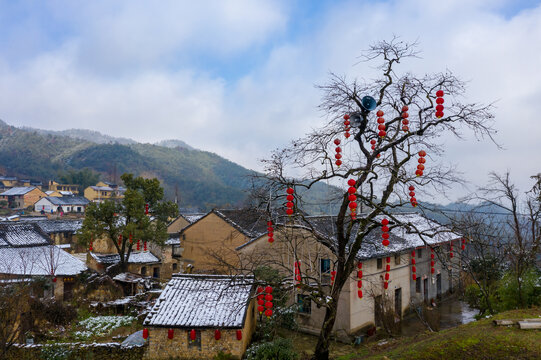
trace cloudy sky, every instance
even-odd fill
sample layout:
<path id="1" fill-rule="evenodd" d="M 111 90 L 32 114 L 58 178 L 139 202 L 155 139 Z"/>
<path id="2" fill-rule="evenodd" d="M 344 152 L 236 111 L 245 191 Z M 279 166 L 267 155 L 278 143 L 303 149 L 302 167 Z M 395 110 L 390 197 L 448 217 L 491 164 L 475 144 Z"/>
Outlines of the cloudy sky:
<path id="1" fill-rule="evenodd" d="M 446 158 L 457 165 L 472 184 L 484 184 L 489 171 L 511 171 L 514 181 L 524 190 L 531 186 L 530 175 L 541 172 L 541 5 L 539 1 L 500 0 L 314 1 L 309 0 L 289 1 L 98 1 L 0 1 L 0 118 L 12 125 L 49 129 L 86 128 L 147 143 L 176 137 L 197 148 L 215 152 L 249 168 L 260 169 L 258 159 L 268 156 L 271 151 L 325 121 L 316 108 L 322 96 L 314 85 L 324 83 L 330 72 L 368 78 L 375 76 L 374 70 L 366 64 L 358 64 L 358 57 L 369 44 L 398 35 L 405 41 L 419 41 L 422 59 L 403 63 L 400 70 L 422 73 L 448 69 L 469 83 L 466 101 L 495 103 L 497 138 L 505 150 L 498 150 L 492 144 L 471 139 L 446 142 Z M 457 189 L 456 197 L 464 191 Z"/>

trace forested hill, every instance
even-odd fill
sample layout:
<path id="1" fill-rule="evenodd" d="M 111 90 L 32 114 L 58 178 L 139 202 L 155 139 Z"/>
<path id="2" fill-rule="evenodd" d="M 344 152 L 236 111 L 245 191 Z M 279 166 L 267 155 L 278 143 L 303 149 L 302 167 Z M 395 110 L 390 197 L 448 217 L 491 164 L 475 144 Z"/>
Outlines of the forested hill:
<path id="1" fill-rule="evenodd" d="M 91 136 L 81 140 L 79 131 L 71 130 L 66 133 L 39 131 L 28 128 L 17 128 L 0 121 L 0 175 L 16 176 L 46 182 L 51 179 L 58 180 L 62 174 L 72 170 L 77 171 L 86 168 L 98 173 L 102 180 L 118 179 L 122 173 L 128 172 L 147 177 L 156 177 L 162 182 L 168 199 L 174 200 L 177 188 L 180 206 L 207 209 L 214 207 L 229 207 L 241 205 L 245 201 L 252 171 L 212 153 L 191 148 L 183 142 L 166 141 L 162 146 L 148 144 L 119 142 L 103 143 L 104 138 L 113 138 L 97 133 L 98 140 L 94 143 Z M 321 199 L 324 186 L 320 186 L 314 193 L 314 199 Z"/>

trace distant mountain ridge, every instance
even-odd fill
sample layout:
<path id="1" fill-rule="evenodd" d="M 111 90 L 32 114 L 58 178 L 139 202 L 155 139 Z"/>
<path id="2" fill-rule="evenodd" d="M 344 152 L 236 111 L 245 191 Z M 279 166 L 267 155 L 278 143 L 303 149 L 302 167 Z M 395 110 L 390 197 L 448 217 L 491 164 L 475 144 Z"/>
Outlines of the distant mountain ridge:
<path id="1" fill-rule="evenodd" d="M 42 181 L 57 180 L 61 172 L 88 168 L 100 174 L 102 180 L 117 181 L 122 173 L 129 172 L 137 176 L 156 177 L 161 181 L 167 198 L 172 200 L 178 198 L 180 207 L 196 207 L 206 210 L 216 207 L 226 208 L 239 206 L 246 202 L 255 172 L 210 152 L 195 149 L 180 140 L 166 140 L 153 144 L 138 143 L 131 139 L 117 138 L 92 131 L 75 129 L 62 131 L 53 131 L 11 126 L 0 120 L 0 174 L 29 178 Z M 328 190 L 326 185 L 322 184 L 306 197 L 313 200 L 313 212 L 318 213 L 329 208 L 328 204 L 322 208 L 320 204 Z"/>

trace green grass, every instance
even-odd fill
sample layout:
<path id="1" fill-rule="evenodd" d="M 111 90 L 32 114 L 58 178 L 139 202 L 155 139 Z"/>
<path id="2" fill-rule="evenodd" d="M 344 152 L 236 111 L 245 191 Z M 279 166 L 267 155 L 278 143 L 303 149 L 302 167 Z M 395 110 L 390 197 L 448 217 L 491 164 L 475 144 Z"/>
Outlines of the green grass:
<path id="1" fill-rule="evenodd" d="M 435 333 L 424 333 L 414 337 L 395 339 L 383 346 L 375 344 L 368 344 L 347 355 L 335 357 L 339 360 L 370 359 L 403 359 L 407 360 L 422 359 L 535 359 L 541 359 L 541 330 L 521 330 L 515 327 L 493 326 L 492 319 L 515 319 L 536 318 L 541 316 L 541 308 L 530 309 L 510 311 L 498 314 L 490 319 L 484 319 L 454 328 Z"/>

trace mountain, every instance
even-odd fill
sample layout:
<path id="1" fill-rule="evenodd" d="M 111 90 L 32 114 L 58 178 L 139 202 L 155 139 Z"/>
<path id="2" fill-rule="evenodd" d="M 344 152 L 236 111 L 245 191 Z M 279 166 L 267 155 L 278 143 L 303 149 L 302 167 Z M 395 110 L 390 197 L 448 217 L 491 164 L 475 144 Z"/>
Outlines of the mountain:
<path id="1" fill-rule="evenodd" d="M 129 139 L 124 139 L 126 143 L 120 143 L 117 138 L 86 130 L 51 131 L 26 128 L 17 128 L 0 121 L 0 175 L 16 176 L 46 182 L 51 179 L 58 180 L 61 173 L 81 170 L 87 168 L 99 174 L 102 180 L 117 181 L 122 173 L 129 172 L 137 176 L 156 177 L 161 181 L 167 198 L 173 200 L 177 196 L 181 207 L 198 207 L 207 211 L 213 207 L 232 207 L 242 205 L 246 200 L 251 184 L 251 176 L 256 173 L 213 153 L 194 149 L 179 140 L 168 140 L 155 144 L 142 144 Z M 306 211 L 317 213 L 327 209 L 328 205 L 321 206 L 321 200 L 328 191 L 328 186 L 321 184 L 307 197 L 313 205 Z M 111 140 L 104 143 L 104 139 Z"/>

